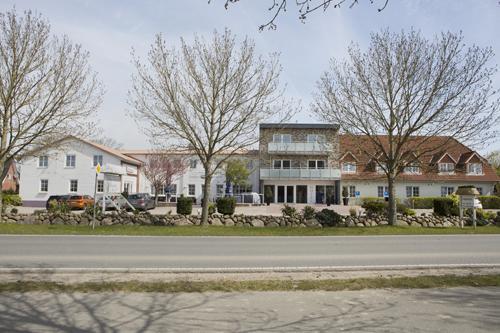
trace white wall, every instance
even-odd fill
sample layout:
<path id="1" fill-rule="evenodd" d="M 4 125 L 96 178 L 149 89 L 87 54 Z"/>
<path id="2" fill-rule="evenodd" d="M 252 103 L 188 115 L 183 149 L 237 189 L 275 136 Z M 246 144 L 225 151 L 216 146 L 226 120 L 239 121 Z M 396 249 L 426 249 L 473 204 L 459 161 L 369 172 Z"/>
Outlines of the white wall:
<path id="1" fill-rule="evenodd" d="M 70 194 L 69 189 L 69 184 L 72 179 L 78 180 L 78 189 L 77 194 L 94 196 L 95 172 L 95 168 L 93 165 L 93 155 L 103 155 L 103 165 L 112 165 L 121 166 L 121 160 L 115 156 L 100 150 L 90 145 L 77 140 L 73 140 L 56 149 L 52 149 L 40 155 L 48 155 L 48 167 L 42 168 L 38 166 L 39 159 L 38 156 L 24 159 L 19 165 L 20 173 L 20 195 L 26 205 L 33 205 L 37 206 L 44 205 L 50 195 L 59 195 Z M 65 166 L 67 153 L 76 155 L 76 164 L 74 168 L 68 168 Z M 44 193 L 40 191 L 40 179 L 48 179 L 48 192 Z M 104 175 L 100 174 L 98 179 L 103 179 Z"/>

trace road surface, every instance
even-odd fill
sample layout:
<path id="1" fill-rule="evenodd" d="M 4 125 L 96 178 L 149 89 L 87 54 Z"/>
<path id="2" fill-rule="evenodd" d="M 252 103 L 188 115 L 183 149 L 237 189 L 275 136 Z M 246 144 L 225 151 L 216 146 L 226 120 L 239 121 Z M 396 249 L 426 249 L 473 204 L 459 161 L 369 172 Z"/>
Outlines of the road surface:
<path id="1" fill-rule="evenodd" d="M 442 265 L 461 265 L 500 264 L 500 235 L 390 236 L 277 237 L 158 237 L 140 236 L 136 237 L 122 236 L 15 236 L 1 235 L 0 240 L 0 268 L 114 268 L 135 269 L 148 268 L 171 269 L 210 269 L 214 268 L 231 269 L 252 269 L 276 267 L 290 268 L 313 267 L 350 267 Z"/>
<path id="2" fill-rule="evenodd" d="M 324 292 L 206 293 L 173 294 L 163 293 L 4 293 L 0 293 L 0 332 L 6 332 L 221 332 L 337 332 L 341 331 L 358 332 L 450 332 L 454 333 L 469 332 L 497 332 L 500 325 L 500 288 L 449 288 L 451 289 L 375 290 Z"/>

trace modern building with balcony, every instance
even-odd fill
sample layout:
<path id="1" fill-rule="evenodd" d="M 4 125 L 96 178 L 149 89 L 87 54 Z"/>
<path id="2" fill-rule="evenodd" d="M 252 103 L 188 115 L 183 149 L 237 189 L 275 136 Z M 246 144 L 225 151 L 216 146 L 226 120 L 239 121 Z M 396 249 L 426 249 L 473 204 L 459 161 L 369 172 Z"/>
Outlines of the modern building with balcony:
<path id="1" fill-rule="evenodd" d="M 272 202 L 279 203 L 335 204 L 340 202 L 340 182 L 338 126 L 331 124 L 273 124 L 265 123 L 260 125 L 259 138 L 259 159 L 260 193 L 272 196 Z"/>

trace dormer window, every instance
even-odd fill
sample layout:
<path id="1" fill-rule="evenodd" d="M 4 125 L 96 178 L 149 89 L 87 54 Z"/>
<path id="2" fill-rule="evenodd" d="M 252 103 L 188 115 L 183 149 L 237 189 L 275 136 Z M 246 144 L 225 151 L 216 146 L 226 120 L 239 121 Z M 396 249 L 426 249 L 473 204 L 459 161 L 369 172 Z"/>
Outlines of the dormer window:
<path id="1" fill-rule="evenodd" d="M 387 169 L 387 167 L 385 163 L 377 163 L 376 166 L 376 172 L 380 174 L 384 174 Z"/>
<path id="2" fill-rule="evenodd" d="M 276 143 L 290 143 L 292 142 L 290 134 L 274 134 L 273 137 L 273 142 Z"/>
<path id="3" fill-rule="evenodd" d="M 404 168 L 404 173 L 409 174 L 420 174 L 420 167 L 417 165 L 411 165 L 413 166 L 408 166 Z"/>
<path id="4" fill-rule="evenodd" d="M 483 174 L 482 163 L 468 163 L 467 166 L 467 174 L 472 175 L 481 175 Z"/>
<path id="5" fill-rule="evenodd" d="M 354 162 L 343 162 L 342 165 L 342 172 L 345 173 L 356 173 L 356 163 Z"/>
<path id="6" fill-rule="evenodd" d="M 438 163 L 439 173 L 447 174 L 454 173 L 455 166 L 454 163 Z"/>

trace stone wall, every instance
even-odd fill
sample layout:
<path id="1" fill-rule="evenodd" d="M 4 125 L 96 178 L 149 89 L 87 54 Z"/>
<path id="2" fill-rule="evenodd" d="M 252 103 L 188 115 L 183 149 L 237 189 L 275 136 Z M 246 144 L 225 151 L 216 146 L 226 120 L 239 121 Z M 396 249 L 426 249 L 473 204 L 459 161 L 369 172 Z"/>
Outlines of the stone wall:
<path id="1" fill-rule="evenodd" d="M 322 228 L 321 224 L 314 218 L 306 220 L 302 216 L 292 217 L 261 215 L 256 216 L 242 215 L 222 215 L 216 214 L 209 217 L 209 224 L 217 226 L 240 227 L 311 227 Z M 155 215 L 145 212 L 135 214 L 123 212 L 113 212 L 97 216 L 97 225 L 143 225 L 176 226 L 200 225 L 201 217 L 193 215 L 186 216 L 182 215 Z M 41 212 L 34 214 L 19 214 L 9 213 L 3 215 L 2 223 L 33 224 L 74 225 L 89 225 L 93 218 L 85 214 L 64 213 L 53 213 Z M 451 217 L 436 216 L 432 214 L 425 216 L 406 216 L 398 215 L 397 226 L 426 227 L 460 227 L 460 218 L 455 216 Z M 383 225 L 388 225 L 387 216 L 342 216 L 339 227 L 367 227 Z M 478 225 L 500 225 L 500 217 L 488 220 L 478 220 Z M 471 225 L 473 221 L 469 218 L 464 218 L 464 225 Z"/>

